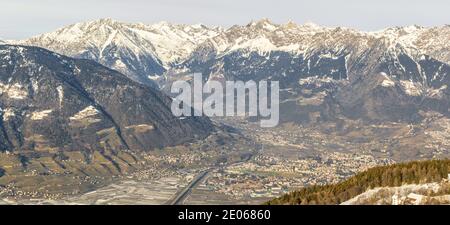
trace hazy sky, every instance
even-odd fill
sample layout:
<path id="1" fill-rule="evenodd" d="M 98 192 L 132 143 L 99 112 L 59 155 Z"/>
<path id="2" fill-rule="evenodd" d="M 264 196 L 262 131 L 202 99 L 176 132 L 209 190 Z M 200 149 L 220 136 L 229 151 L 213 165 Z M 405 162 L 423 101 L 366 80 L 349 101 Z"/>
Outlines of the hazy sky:
<path id="1" fill-rule="evenodd" d="M 202 23 L 208 25 L 219 25 L 227 27 L 234 24 L 246 24 L 252 20 L 263 18 L 268 18 L 276 23 L 284 23 L 291 20 L 297 23 L 312 22 L 322 25 L 333 26 L 344 26 L 367 30 L 378 30 L 390 26 L 399 26 L 415 24 L 426 26 L 450 24 L 450 1 L 446 0 L 311 0 L 173 0 L 35 0 L 0 0 L 0 39 L 16 39 L 25 38 L 38 34 L 51 31 L 57 28 L 73 23 L 101 18 L 111 18 L 128 22 L 135 22 L 154 23 L 162 20 L 177 23 Z"/>

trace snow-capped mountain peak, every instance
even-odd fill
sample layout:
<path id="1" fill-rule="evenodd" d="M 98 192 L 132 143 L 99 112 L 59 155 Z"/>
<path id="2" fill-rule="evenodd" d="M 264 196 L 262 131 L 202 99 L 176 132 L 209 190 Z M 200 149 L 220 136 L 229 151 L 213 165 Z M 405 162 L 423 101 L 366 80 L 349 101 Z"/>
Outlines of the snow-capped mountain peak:
<path id="1" fill-rule="evenodd" d="M 119 46 L 125 45 L 135 51 L 134 54 L 139 54 L 152 55 L 160 59 L 165 66 L 168 64 L 181 59 L 189 54 L 193 47 L 208 38 L 217 35 L 220 29 L 216 28 L 209 28 L 203 25 L 179 25 L 166 22 L 162 22 L 151 25 L 146 25 L 141 23 L 135 24 L 121 22 L 108 18 L 94 21 L 79 23 L 65 27 L 53 32 L 34 37 L 23 42 L 31 44 L 35 43 L 49 45 L 47 47 L 58 52 L 62 51 L 69 55 L 73 55 L 82 54 L 85 47 L 90 47 L 95 48 L 99 52 L 94 56 L 101 57 L 104 49 L 110 45 L 115 44 Z M 58 50 L 58 46 L 50 44 L 53 42 L 58 42 L 63 45 Z M 142 44 L 146 48 L 140 48 Z M 80 49 L 77 53 L 78 47 Z"/>
<path id="2" fill-rule="evenodd" d="M 26 40 L 15 42 L 19 44 L 31 45 L 43 47 L 62 54 L 80 58 L 92 59 L 104 65 L 117 70 L 129 76 L 134 80 L 145 83 L 150 82 L 147 77 L 162 74 L 173 63 L 184 60 L 195 48 L 198 44 L 211 37 L 215 36 L 222 30 L 218 28 L 209 28 L 203 25 L 181 25 L 162 22 L 152 25 L 148 25 L 141 23 L 125 23 L 106 18 L 93 21 L 78 23 L 67 26 L 50 33 L 43 34 Z"/>
<path id="3" fill-rule="evenodd" d="M 246 27 L 261 29 L 266 29 L 264 30 L 272 31 L 276 30 L 278 26 L 273 23 L 267 18 L 263 18 L 263 19 L 257 21 L 253 21 L 249 23 Z"/>
<path id="4" fill-rule="evenodd" d="M 219 27 L 209 27 L 202 24 L 189 25 L 183 24 L 175 24 L 165 21 L 153 24 L 135 23 L 125 23 L 111 19 L 101 19 L 99 20 L 74 24 L 49 33 L 18 42 L 19 44 L 40 46 L 69 56 L 92 59 L 104 65 L 117 70 L 137 81 L 145 83 L 150 82 L 149 77 L 154 79 L 169 69 L 183 67 L 197 60 L 204 62 L 211 59 L 216 60 L 231 55 L 247 57 L 254 53 L 268 60 L 269 53 L 277 52 L 304 59 L 307 71 L 313 71 L 313 67 L 317 67 L 323 63 L 329 65 L 332 61 L 339 65 L 340 70 L 334 69 L 322 71 L 316 71 L 314 75 L 325 73 L 333 77 L 346 77 L 351 70 L 358 74 L 365 71 L 355 70 L 355 64 L 362 62 L 393 63 L 394 67 L 383 70 L 389 74 L 398 73 L 410 73 L 400 66 L 399 57 L 406 55 L 417 62 L 425 55 L 446 63 L 450 63 L 450 44 L 447 40 L 450 36 L 450 26 L 426 28 L 415 25 L 404 27 L 395 27 L 373 32 L 365 32 L 343 27 L 326 27 L 309 22 L 302 24 L 297 24 L 291 21 L 284 24 L 277 24 L 267 19 L 256 20 L 244 25 L 235 25 L 227 29 Z M 417 66 L 418 73 L 422 73 L 422 69 Z"/>
<path id="5" fill-rule="evenodd" d="M 325 28 L 313 22 L 312 22 L 309 21 L 305 23 L 300 26 L 304 28 L 306 29 L 315 30 L 321 30 Z"/>

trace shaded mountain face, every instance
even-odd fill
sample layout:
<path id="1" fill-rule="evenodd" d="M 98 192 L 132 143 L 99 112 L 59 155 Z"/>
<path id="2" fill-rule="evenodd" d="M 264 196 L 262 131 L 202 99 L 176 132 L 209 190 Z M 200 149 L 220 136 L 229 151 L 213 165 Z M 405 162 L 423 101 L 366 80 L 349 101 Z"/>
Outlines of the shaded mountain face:
<path id="1" fill-rule="evenodd" d="M 63 150 L 85 151 L 118 150 L 145 151 L 153 148 L 179 144 L 205 137 L 212 131 L 213 127 L 208 119 L 199 117 L 194 118 L 178 119 L 173 116 L 170 110 L 171 99 L 167 97 L 158 91 L 133 81 L 121 74 L 89 60 L 78 60 L 60 55 L 41 48 L 6 45 L 1 45 L 0 53 L 0 151 L 28 150 L 32 151 L 55 152 Z"/>
<path id="2" fill-rule="evenodd" d="M 416 120 L 419 110 L 434 110 L 447 115 L 449 103 L 448 98 L 450 51 L 450 26 L 426 28 L 418 26 L 395 27 L 375 32 L 363 32 L 346 28 L 328 28 L 309 23 L 298 25 L 290 22 L 286 24 L 275 24 L 265 19 L 242 26 L 235 25 L 227 29 L 211 28 L 199 25 L 177 25 L 166 23 L 151 25 L 121 23 L 113 20 L 102 20 L 72 25 L 54 32 L 35 37 L 19 43 L 41 46 L 69 56 L 92 59 L 109 67 L 117 69 L 136 81 L 153 86 L 156 82 L 162 90 L 168 90 L 173 81 L 193 72 L 201 72 L 206 79 L 235 80 L 280 80 L 281 94 L 281 120 L 290 121 L 308 122 L 345 116 L 375 120 Z M 381 86 L 376 80 L 383 79 L 384 74 L 396 84 L 392 87 Z M 386 117 L 385 113 L 394 113 Z"/>

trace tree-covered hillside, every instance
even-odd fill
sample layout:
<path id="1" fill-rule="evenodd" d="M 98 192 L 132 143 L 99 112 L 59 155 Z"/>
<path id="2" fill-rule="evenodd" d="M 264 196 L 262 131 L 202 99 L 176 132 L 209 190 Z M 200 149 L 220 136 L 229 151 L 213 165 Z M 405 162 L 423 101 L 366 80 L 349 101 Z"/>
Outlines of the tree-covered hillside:
<path id="1" fill-rule="evenodd" d="M 406 184 L 417 184 L 441 181 L 442 179 L 447 177 L 450 172 L 450 160 L 440 160 L 418 161 L 391 165 L 372 168 L 358 174 L 345 181 L 336 184 L 321 186 L 313 186 L 304 188 L 265 203 L 270 205 L 285 204 L 339 204 L 356 196 L 370 189 L 378 187 L 394 187 Z"/>

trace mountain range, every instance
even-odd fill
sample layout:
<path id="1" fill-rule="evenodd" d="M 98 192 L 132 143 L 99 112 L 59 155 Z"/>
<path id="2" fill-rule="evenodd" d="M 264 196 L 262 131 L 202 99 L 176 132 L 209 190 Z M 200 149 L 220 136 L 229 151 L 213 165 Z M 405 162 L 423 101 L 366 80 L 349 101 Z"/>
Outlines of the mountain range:
<path id="1" fill-rule="evenodd" d="M 231 80 L 279 80 L 282 90 L 282 117 L 286 121 L 308 121 L 317 120 L 311 115 L 321 113 L 321 119 L 335 119 L 343 114 L 347 117 L 382 121 L 386 119 L 412 121 L 420 119 L 419 111 L 432 109 L 449 116 L 449 81 L 450 45 L 448 41 L 450 30 L 450 25 L 427 28 L 418 26 L 394 27 L 374 32 L 366 32 L 341 27 L 329 28 L 310 23 L 300 25 L 290 22 L 283 24 L 275 24 L 267 19 L 253 21 L 246 25 L 236 25 L 229 28 L 209 27 L 202 25 L 180 25 L 163 22 L 151 25 L 124 23 L 107 18 L 95 21 L 74 24 L 49 33 L 10 43 L 42 47 L 72 57 L 90 59 L 121 72 L 130 78 L 145 85 L 166 90 L 172 81 L 192 72 L 200 72 L 208 79 Z"/>
<path id="2" fill-rule="evenodd" d="M 385 65 L 387 74 L 402 76 L 397 73 L 420 72 L 423 76 L 423 71 L 412 71 L 402 67 L 406 63 L 403 57 L 419 60 L 424 54 L 437 60 L 448 64 L 450 60 L 449 52 L 450 48 L 447 38 L 450 34 L 450 26 L 427 28 L 416 26 L 388 28 L 384 30 L 375 32 L 363 32 L 346 28 L 328 28 L 309 23 L 300 25 L 290 22 L 286 24 L 274 24 L 266 19 L 249 23 L 244 26 L 235 25 L 227 29 L 216 27 L 209 28 L 203 25 L 180 25 L 163 22 L 151 25 L 123 23 L 110 19 L 102 19 L 96 21 L 74 24 L 55 31 L 20 41 L 12 41 L 16 43 L 40 46 L 62 54 L 74 57 L 92 59 L 129 75 L 146 77 L 160 75 L 169 69 L 183 65 L 193 71 L 196 62 L 203 65 L 209 59 L 214 58 L 217 72 L 220 72 L 218 66 L 231 57 L 239 57 L 239 54 L 269 56 L 268 60 L 273 61 L 267 53 L 282 52 L 288 54 L 291 59 L 302 58 L 309 66 L 305 72 L 321 75 L 326 72 L 332 72 L 326 75 L 336 78 L 346 78 L 362 72 L 358 65 L 373 59 L 384 58 L 388 64 L 390 60 L 400 65 L 390 67 Z M 322 71 L 315 68 L 329 61 L 335 63 L 335 68 L 330 68 Z"/>
<path id="3" fill-rule="evenodd" d="M 327 120 L 338 121 L 343 118 L 362 119 L 374 122 L 393 121 L 417 122 L 423 120 L 425 111 L 434 111 L 446 116 L 450 116 L 450 91 L 448 87 L 450 83 L 450 45 L 448 41 L 450 34 L 450 25 L 428 28 L 417 26 L 395 27 L 373 32 L 366 32 L 341 27 L 329 28 L 310 23 L 300 25 L 290 22 L 283 24 L 275 24 L 267 19 L 253 21 L 246 25 L 235 25 L 228 28 L 173 24 L 165 22 L 149 25 L 138 23 L 125 23 L 109 19 L 102 19 L 94 21 L 74 24 L 49 33 L 36 36 L 26 40 L 8 41 L 8 43 L 42 47 L 72 57 L 93 60 L 105 66 L 118 71 L 135 81 L 144 85 L 167 92 L 172 82 L 177 79 L 191 79 L 187 74 L 200 71 L 206 79 L 231 80 L 280 80 L 281 94 L 281 121 L 307 123 Z"/>

